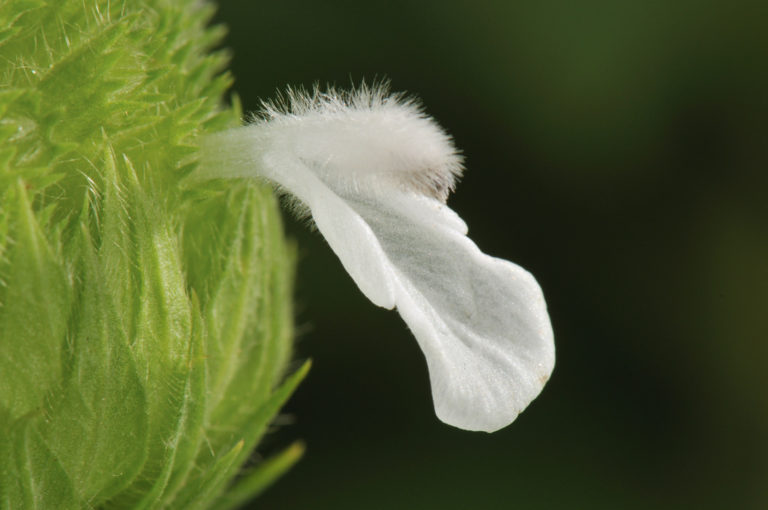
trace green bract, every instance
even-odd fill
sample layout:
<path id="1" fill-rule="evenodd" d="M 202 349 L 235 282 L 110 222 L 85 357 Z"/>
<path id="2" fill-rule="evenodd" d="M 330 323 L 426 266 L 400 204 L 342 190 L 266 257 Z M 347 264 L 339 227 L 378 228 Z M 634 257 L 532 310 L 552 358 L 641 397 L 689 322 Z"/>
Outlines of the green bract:
<path id="1" fill-rule="evenodd" d="M 228 488 L 277 411 L 307 371 L 305 366 L 280 385 L 292 340 L 290 303 L 292 255 L 286 247 L 271 190 L 250 183 L 206 184 L 206 189 L 184 188 L 180 183 L 194 167 L 198 135 L 239 124 L 239 110 L 222 106 L 222 96 L 232 80 L 223 70 L 227 57 L 209 50 L 222 36 L 221 28 L 205 28 L 213 9 L 196 0 L 140 2 L 11 0 L 0 4 L 0 492 L 0 509 L 53 508 L 228 508 L 249 499 L 300 456 L 298 445 Z"/>

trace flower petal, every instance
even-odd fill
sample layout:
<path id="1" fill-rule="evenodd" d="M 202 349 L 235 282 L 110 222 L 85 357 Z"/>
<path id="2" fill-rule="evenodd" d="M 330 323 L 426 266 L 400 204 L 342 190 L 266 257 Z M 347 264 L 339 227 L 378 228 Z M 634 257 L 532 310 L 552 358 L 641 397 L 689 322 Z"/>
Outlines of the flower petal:
<path id="1" fill-rule="evenodd" d="M 283 165 L 284 174 L 293 171 L 295 176 L 301 173 L 302 185 L 307 191 L 298 197 L 309 207 L 315 224 L 343 265 L 365 296 L 378 306 L 389 309 L 395 305 L 395 297 L 393 285 L 393 276 L 385 254 L 370 227 L 361 217 L 352 210 L 348 204 L 335 194 L 310 172 L 298 165 Z"/>
<path id="2" fill-rule="evenodd" d="M 436 413 L 443 422 L 468 430 L 494 431 L 507 425 L 539 394 L 554 367 L 554 347 L 552 331 L 541 289 L 529 272 L 510 262 L 483 254 L 456 226 L 456 214 L 437 200 L 414 195 L 401 194 L 384 202 L 347 198 L 351 205 L 371 227 L 387 256 L 394 282 L 397 309 L 414 334 L 427 359 Z"/>
<path id="3" fill-rule="evenodd" d="M 202 180 L 214 178 L 265 178 L 297 198 L 303 207 L 308 207 L 315 223 L 342 264 L 366 297 L 378 306 L 389 309 L 394 308 L 394 290 L 391 285 L 392 279 L 381 248 L 370 228 L 342 199 L 320 180 L 316 173 L 291 151 L 284 148 L 269 124 L 255 124 L 212 134 L 206 137 L 202 144 L 202 159 L 200 169 L 193 175 L 192 180 Z"/>
<path id="4" fill-rule="evenodd" d="M 446 423 L 469 430 L 494 431 L 510 423 L 540 393 L 554 366 L 553 334 L 541 289 L 529 273 L 513 263 L 483 254 L 467 236 L 467 224 L 443 203 L 461 170 L 461 159 L 447 135 L 412 102 L 386 95 L 384 88 L 362 89 L 352 93 L 317 93 L 312 97 L 293 92 L 289 108 L 267 105 L 267 120 L 206 138 L 198 177 L 257 177 L 269 179 L 309 208 L 316 225 L 362 292 L 378 306 L 397 309 L 415 336 L 427 359 L 436 413 Z"/>
<path id="5" fill-rule="evenodd" d="M 509 424 L 541 391 L 554 366 L 553 334 L 540 287 L 528 272 L 513 263 L 483 254 L 466 235 L 466 225 L 456 213 L 436 199 L 412 193 L 392 191 L 385 196 L 355 192 L 344 188 L 333 190 L 300 164 L 283 162 L 280 171 L 270 177 L 285 188 L 291 181 L 300 180 L 296 196 L 307 204 L 320 231 L 363 293 L 375 303 L 388 308 L 395 306 L 414 334 L 427 359 L 436 413 L 442 421 L 462 429 L 492 432 Z"/>

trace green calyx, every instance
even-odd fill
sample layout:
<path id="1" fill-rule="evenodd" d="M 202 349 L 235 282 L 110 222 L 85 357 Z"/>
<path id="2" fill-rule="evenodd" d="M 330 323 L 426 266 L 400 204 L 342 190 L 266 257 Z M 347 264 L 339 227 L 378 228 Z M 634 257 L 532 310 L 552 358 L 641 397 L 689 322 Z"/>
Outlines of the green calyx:
<path id="1" fill-rule="evenodd" d="M 308 370 L 306 366 L 283 381 L 292 343 L 291 279 L 294 255 L 285 245 L 276 204 L 270 189 L 251 183 L 211 183 L 191 188 L 180 185 L 194 166 L 199 136 L 239 124 L 239 110 L 222 106 L 222 98 L 232 79 L 223 71 L 227 56 L 209 50 L 221 39 L 221 29 L 205 27 L 213 10 L 196 0 L 140 2 L 11 0 L 0 5 L 0 417 L 0 509 L 41 508 L 229 508 L 261 490 L 298 458 L 299 446 L 232 483 L 276 413 Z"/>

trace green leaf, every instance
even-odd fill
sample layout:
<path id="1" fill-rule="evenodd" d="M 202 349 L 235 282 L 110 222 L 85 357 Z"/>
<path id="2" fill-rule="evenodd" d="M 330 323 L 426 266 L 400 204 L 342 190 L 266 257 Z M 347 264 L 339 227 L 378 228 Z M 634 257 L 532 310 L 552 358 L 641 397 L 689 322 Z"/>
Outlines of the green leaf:
<path id="1" fill-rule="evenodd" d="M 8 209 L 3 210 L 9 221 L 8 237 L 12 240 L 7 250 L 8 267 L 1 274 L 5 285 L 0 288 L 0 351 L 0 373 L 3 379 L 0 385 L 0 405 L 8 411 L 10 419 L 14 419 L 41 406 L 45 395 L 62 376 L 62 350 L 61 341 L 67 328 L 68 314 L 72 296 L 67 276 L 58 254 L 52 250 L 33 212 L 24 183 L 18 180 L 15 186 L 6 193 Z"/>
<path id="2" fill-rule="evenodd" d="M 237 460 L 243 450 L 244 444 L 241 440 L 228 452 L 224 455 L 216 459 L 216 461 L 206 472 L 193 492 L 189 491 L 180 498 L 177 503 L 180 507 L 192 510 L 208 508 L 211 501 L 216 495 L 228 478 L 232 477 L 233 473 L 238 467 Z"/>
<path id="3" fill-rule="evenodd" d="M 43 510 L 51 508 L 66 510 L 80 508 L 73 484 L 57 458 L 49 449 L 46 443 L 33 427 L 25 426 L 35 419 L 21 421 L 5 435 L 1 449 L 4 467 L 0 481 L 0 508 L 11 510 L 18 508 Z"/>
<path id="4" fill-rule="evenodd" d="M 107 500 L 130 483 L 148 459 L 148 442 L 147 398 L 126 336 L 119 323 L 120 310 L 114 304 L 109 288 L 104 283 L 106 276 L 87 229 L 83 227 L 77 245 L 82 265 L 77 272 L 80 277 L 75 293 L 73 312 L 67 337 L 66 370 L 60 387 L 49 394 L 46 407 L 47 419 L 41 421 L 38 428 L 50 449 L 72 481 L 78 494 L 89 494 L 93 505 Z M 105 471 L 113 474 L 108 478 L 104 476 Z"/>
<path id="5" fill-rule="evenodd" d="M 303 455 L 306 446 L 301 442 L 296 442 L 278 454 L 260 464 L 249 472 L 244 473 L 231 489 L 223 495 L 219 499 L 211 508 L 215 510 L 233 510 L 242 506 L 254 499 L 271 485 L 294 465 Z"/>
<path id="6" fill-rule="evenodd" d="M 255 443 L 263 434 L 267 426 L 294 391 L 298 385 L 306 376 L 311 366 L 311 362 L 307 361 L 278 388 L 251 418 L 250 422 L 240 430 L 242 432 L 241 437 L 225 457 L 231 455 L 233 451 L 238 450 L 232 461 L 228 460 L 225 468 L 221 458 L 215 458 L 213 470 L 225 469 L 229 471 L 220 475 L 212 475 L 217 479 L 207 478 L 205 482 L 207 487 L 205 495 L 192 488 L 180 494 L 180 504 L 185 508 L 194 500 L 202 508 L 206 508 L 220 496 L 228 479 L 234 478 L 239 468 L 247 459 Z"/>

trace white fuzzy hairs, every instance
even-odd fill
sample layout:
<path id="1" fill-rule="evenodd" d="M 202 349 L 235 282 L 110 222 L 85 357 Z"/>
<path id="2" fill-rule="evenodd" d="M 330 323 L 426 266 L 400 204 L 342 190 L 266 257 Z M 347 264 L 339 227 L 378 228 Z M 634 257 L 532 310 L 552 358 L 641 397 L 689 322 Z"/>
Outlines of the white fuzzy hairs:
<path id="1" fill-rule="evenodd" d="M 427 360 L 436 413 L 443 422 L 469 430 L 494 431 L 507 425 L 539 394 L 555 365 L 553 333 L 540 287 L 531 274 L 513 263 L 483 254 L 468 237 L 465 222 L 444 204 L 462 170 L 462 159 L 451 139 L 417 102 L 401 94 L 390 94 L 386 83 L 347 91 L 315 89 L 311 94 L 293 88 L 275 101 L 263 103 L 263 111 L 249 125 L 207 136 L 203 142 L 197 178 L 255 178 L 268 180 L 303 204 L 353 280 L 372 303 L 389 309 L 396 307 L 416 338 Z"/>
<path id="2" fill-rule="evenodd" d="M 314 166 L 315 171 L 341 187 L 350 187 L 351 191 L 376 192 L 396 188 L 402 191 L 411 190 L 438 199 L 444 203 L 463 170 L 461 155 L 455 148 L 450 137 L 432 118 L 425 114 L 420 102 L 401 93 L 390 94 L 386 81 L 369 86 L 365 84 L 350 91 L 315 87 L 311 94 L 303 89 L 289 88 L 275 99 L 262 101 L 260 111 L 250 118 L 248 135 L 234 136 L 234 130 L 226 132 L 231 143 L 216 146 L 221 134 L 208 137 L 203 155 L 218 162 L 239 156 L 223 153 L 237 138 L 245 145 L 250 145 L 251 137 L 280 144 L 286 152 L 274 155 L 303 161 Z M 238 172 L 247 170 L 238 166 L 216 169 L 216 177 L 242 177 Z M 207 170 L 211 168 L 205 160 L 200 168 Z M 248 151 L 238 151 L 241 157 Z"/>

